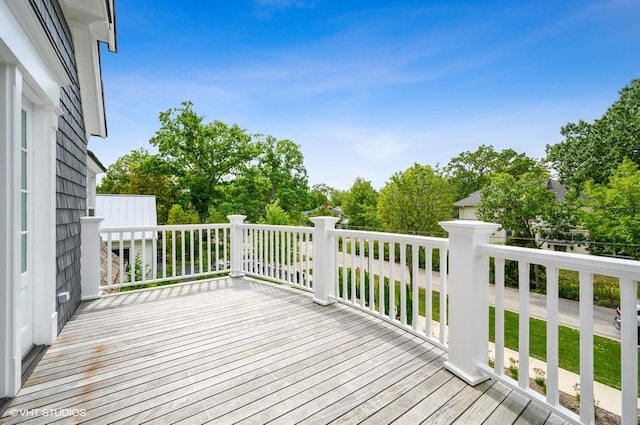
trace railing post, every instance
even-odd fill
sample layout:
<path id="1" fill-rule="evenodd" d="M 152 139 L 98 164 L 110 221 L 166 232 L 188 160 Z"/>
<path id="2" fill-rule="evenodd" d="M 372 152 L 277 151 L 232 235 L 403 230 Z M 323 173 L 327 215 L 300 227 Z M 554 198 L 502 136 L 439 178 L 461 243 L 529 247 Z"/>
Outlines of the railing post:
<path id="1" fill-rule="evenodd" d="M 313 280 L 314 296 L 313 301 L 321 305 L 325 306 L 333 303 L 335 294 L 335 248 L 334 237 L 328 234 L 328 230 L 335 229 L 335 225 L 339 219 L 335 217 L 314 217 L 310 219 L 314 224 L 315 227 L 313 235 L 313 249 L 314 269 Z"/>
<path id="2" fill-rule="evenodd" d="M 231 230 L 230 234 L 231 238 L 231 270 L 230 277 L 234 278 L 243 277 L 245 276 L 242 265 L 243 263 L 243 229 L 237 225 L 243 224 L 246 217 L 245 215 L 230 215 L 226 217 L 229 219 L 231 226 Z"/>
<path id="3" fill-rule="evenodd" d="M 105 218 L 92 216 L 90 217 L 81 217 L 81 301 L 95 299 L 100 297 L 99 286 L 100 288 L 100 255 L 101 251 L 100 228 L 100 224 Z"/>
<path id="4" fill-rule="evenodd" d="M 488 361 L 488 344 L 489 328 L 488 324 L 489 306 L 489 260 L 476 254 L 476 245 L 490 242 L 490 235 L 500 227 L 496 224 L 470 220 L 458 220 L 439 223 L 449 234 L 449 295 L 448 359 L 444 364 L 447 369 L 471 385 L 475 385 L 487 379 L 477 366 Z"/>

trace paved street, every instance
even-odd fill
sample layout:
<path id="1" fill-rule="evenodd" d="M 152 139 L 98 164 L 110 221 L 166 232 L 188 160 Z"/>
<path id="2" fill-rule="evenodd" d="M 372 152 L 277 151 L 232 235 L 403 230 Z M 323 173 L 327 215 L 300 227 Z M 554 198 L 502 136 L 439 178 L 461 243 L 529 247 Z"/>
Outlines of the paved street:
<path id="1" fill-rule="evenodd" d="M 620 337 L 620 332 L 613 326 L 613 319 L 615 315 L 615 309 L 594 306 L 594 334 L 618 340 Z M 579 303 L 563 299 L 559 299 L 559 322 L 567 326 L 575 328 L 579 328 Z M 542 319 L 546 319 L 546 296 L 541 294 L 530 293 L 530 312 L 531 316 Z M 518 311 L 518 290 L 514 288 L 505 288 L 505 308 L 511 311 Z M 494 287 L 495 286 L 491 285 L 491 294 L 493 303 Z"/>
<path id="2" fill-rule="evenodd" d="M 609 338 L 619 340 L 621 334 L 613 325 L 613 319 L 615 315 L 615 309 L 594 306 L 594 334 Z M 574 328 L 579 328 L 579 303 L 563 299 L 559 299 L 559 323 Z M 546 295 L 530 293 L 530 313 L 532 317 L 546 320 L 547 315 L 546 304 Z M 505 288 L 505 309 L 515 312 L 519 310 L 518 290 L 514 288 Z M 366 270 L 368 266 L 368 260 L 355 255 L 355 266 Z M 397 281 L 401 277 L 402 268 L 401 264 L 394 264 L 394 277 Z M 433 289 L 439 291 L 439 273 L 433 271 Z M 382 267 L 385 277 L 390 277 L 391 267 L 389 262 L 385 261 Z M 375 274 L 380 274 L 380 265 L 378 260 L 372 260 L 372 269 Z M 490 285 L 490 303 L 494 306 L 494 286 Z M 425 271 L 421 269 L 419 282 L 426 282 Z M 346 261 L 348 267 L 351 263 L 351 256 L 347 254 Z M 342 260 L 341 253 L 339 259 L 340 264 Z"/>

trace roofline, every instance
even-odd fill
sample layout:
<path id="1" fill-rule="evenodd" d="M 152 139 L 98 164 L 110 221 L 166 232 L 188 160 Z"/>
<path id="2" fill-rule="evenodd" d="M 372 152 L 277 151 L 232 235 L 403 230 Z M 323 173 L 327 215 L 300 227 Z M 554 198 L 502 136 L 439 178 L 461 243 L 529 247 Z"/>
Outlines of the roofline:
<path id="1" fill-rule="evenodd" d="M 117 17 L 115 5 L 115 0 L 105 0 L 106 9 L 109 22 L 111 29 L 109 36 L 109 40 L 107 44 L 110 52 L 114 53 L 118 53 L 117 36 Z"/>
<path id="2" fill-rule="evenodd" d="M 103 172 L 106 172 L 107 170 L 106 168 L 93 152 L 89 150 L 87 150 L 87 154 L 98 166 Z"/>

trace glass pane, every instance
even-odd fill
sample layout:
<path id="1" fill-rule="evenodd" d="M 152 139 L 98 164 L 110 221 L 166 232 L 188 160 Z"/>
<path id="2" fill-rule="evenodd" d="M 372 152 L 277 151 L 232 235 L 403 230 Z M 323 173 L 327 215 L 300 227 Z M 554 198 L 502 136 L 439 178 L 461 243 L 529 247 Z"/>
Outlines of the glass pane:
<path id="1" fill-rule="evenodd" d="M 27 231 L 27 224 L 28 226 L 27 219 L 27 197 L 28 197 L 27 193 L 21 193 L 21 231 Z"/>
<path id="2" fill-rule="evenodd" d="M 27 271 L 27 234 L 22 234 L 21 237 L 21 273 L 23 273 Z"/>
<path id="3" fill-rule="evenodd" d="M 27 114 L 25 110 L 22 110 L 21 119 L 21 125 L 22 129 L 21 138 L 21 146 L 24 150 L 25 149 L 27 148 Z"/>
<path id="4" fill-rule="evenodd" d="M 27 190 L 27 152 L 23 151 L 21 153 L 21 189 L 23 190 Z"/>

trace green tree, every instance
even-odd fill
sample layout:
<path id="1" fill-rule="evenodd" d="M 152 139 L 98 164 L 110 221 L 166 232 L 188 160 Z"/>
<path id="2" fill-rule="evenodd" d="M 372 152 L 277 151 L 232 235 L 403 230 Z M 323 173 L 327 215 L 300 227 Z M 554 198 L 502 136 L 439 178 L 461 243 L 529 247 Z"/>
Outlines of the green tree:
<path id="1" fill-rule="evenodd" d="M 265 218 L 262 221 L 263 224 L 278 225 L 293 225 L 292 221 L 288 214 L 281 208 L 277 200 L 266 206 Z"/>
<path id="2" fill-rule="evenodd" d="M 255 223 L 260 221 L 264 217 L 265 209 L 265 205 L 271 202 L 268 197 L 269 183 L 267 178 L 261 174 L 260 169 L 255 165 L 248 168 L 232 182 L 226 186 L 222 194 L 224 202 L 220 203 L 217 208 L 228 214 L 242 214 L 247 216 L 247 221 Z"/>
<path id="3" fill-rule="evenodd" d="M 390 231 L 414 234 L 438 232 L 443 231 L 437 222 L 449 218 L 453 207 L 453 196 L 451 187 L 443 176 L 427 165 L 415 164 L 403 172 L 395 173 L 381 191 L 378 200 L 378 216 L 381 224 L 385 229 Z"/>
<path id="4" fill-rule="evenodd" d="M 586 196 L 583 200 L 585 207 L 582 211 L 582 220 L 591 240 L 608 243 L 607 244 L 590 244 L 590 252 L 596 254 L 610 254 L 633 257 L 640 260 L 640 251 L 636 245 L 640 244 L 640 172 L 636 163 L 626 157 L 612 174 L 607 184 L 597 184 L 592 181 L 587 182 L 585 189 Z"/>
<path id="5" fill-rule="evenodd" d="M 225 214 L 224 214 L 218 210 L 213 206 L 208 207 L 208 211 L 206 223 L 228 223 L 229 221 Z"/>
<path id="6" fill-rule="evenodd" d="M 378 214 L 381 225 L 388 231 L 411 234 L 438 233 L 442 232 L 439 221 L 448 219 L 453 209 L 453 197 L 451 186 L 443 176 L 428 165 L 416 164 L 404 171 L 395 173 L 381 190 L 378 199 Z M 405 264 L 408 268 L 410 283 L 414 279 L 412 265 L 414 252 L 411 245 L 406 245 L 406 260 Z M 412 299 L 411 283 L 407 287 L 407 300 Z M 406 315 L 412 315 L 409 307 Z M 420 255 L 417 251 L 414 255 Z"/>
<path id="7" fill-rule="evenodd" d="M 175 204 L 170 208 L 168 216 L 168 224 L 172 225 L 175 224 L 196 224 L 200 223 L 199 213 L 191 208 L 185 210 L 181 205 Z"/>
<path id="8" fill-rule="evenodd" d="M 482 188 L 488 184 L 492 175 L 498 173 L 507 173 L 514 176 L 518 176 L 534 169 L 537 165 L 536 161 L 522 153 L 518 153 L 512 149 L 507 149 L 497 152 L 492 145 L 481 145 L 475 152 L 466 151 L 453 158 L 444 169 L 446 176 L 455 189 L 454 200 L 459 200 Z"/>
<path id="9" fill-rule="evenodd" d="M 180 196 L 180 191 L 169 166 L 163 159 L 141 148 L 119 158 L 111 165 L 107 169 L 105 176 L 97 188 L 98 193 L 117 194 L 131 194 L 156 195 L 157 218 L 160 224 L 166 223 L 169 210 L 171 206 Z"/>
<path id="10" fill-rule="evenodd" d="M 304 165 L 304 158 L 299 146 L 290 140 L 278 140 L 271 136 L 257 135 L 259 145 L 263 148 L 258 160 L 258 166 L 264 179 L 267 183 L 267 202 L 279 201 L 279 205 L 287 212 L 300 212 L 311 207 L 312 199 L 309 192 L 307 171 Z"/>
<path id="11" fill-rule="evenodd" d="M 259 152 L 259 148 L 245 131 L 236 125 L 229 126 L 219 121 L 204 123 L 204 117 L 195 114 L 192 102 L 182 102 L 182 107 L 167 110 L 159 114 L 160 128 L 149 142 L 158 148 L 160 156 L 170 164 L 173 175 L 177 177 L 178 185 L 184 189 L 189 201 L 202 218 L 206 217 L 211 200 L 216 198 L 223 182 L 227 182 L 243 172 L 251 160 L 255 159 Z"/>
<path id="12" fill-rule="evenodd" d="M 518 178 L 506 173 L 498 173 L 492 177 L 489 184 L 481 190 L 481 201 L 477 211 L 477 216 L 482 220 L 500 224 L 502 228 L 511 231 L 514 237 L 511 242 L 518 245 L 539 248 L 540 243 L 536 243 L 536 234 L 541 228 L 548 226 L 557 210 L 557 206 L 555 193 L 548 188 L 548 173 L 540 168 L 537 172 L 528 172 Z"/>
<path id="13" fill-rule="evenodd" d="M 636 164 L 640 164 L 640 79 L 634 79 L 626 86 L 621 89 L 619 99 L 613 103 L 603 116 L 591 123 L 581 120 L 577 123 L 569 123 L 562 127 L 561 132 L 564 140 L 554 145 L 546 145 L 547 160 L 553 168 L 558 171 L 561 181 L 576 191 L 581 191 L 587 181 L 591 180 L 596 184 L 606 184 L 610 176 L 622 161 L 626 157 Z"/>
<path id="14" fill-rule="evenodd" d="M 371 182 L 358 177 L 354 182 L 350 189 L 345 193 L 342 205 L 344 214 L 349 218 L 349 225 L 358 228 L 377 228 L 379 224 L 377 217 L 377 211 L 378 193 L 373 187 Z"/>
<path id="15" fill-rule="evenodd" d="M 229 183 L 225 191 L 225 205 L 219 208 L 247 215 L 247 220 L 251 222 L 263 221 L 265 213 L 265 205 L 278 201 L 278 205 L 291 216 L 297 216 L 300 212 L 313 208 L 313 198 L 308 187 L 307 174 L 304 164 L 304 159 L 298 145 L 289 140 L 278 140 L 271 136 L 253 135 L 255 145 L 260 149 L 254 161 L 233 181 Z"/>
<path id="16" fill-rule="evenodd" d="M 541 167 L 534 171 L 528 172 L 519 177 L 504 173 L 497 174 L 492 177 L 489 184 L 482 189 L 480 206 L 478 206 L 477 215 L 481 220 L 497 223 L 504 229 L 512 232 L 512 237 L 507 240 L 508 244 L 540 249 L 546 238 L 566 234 L 573 225 L 576 217 L 571 203 L 557 201 L 555 192 L 549 188 L 549 172 Z M 531 286 L 535 291 L 544 289 L 543 270 L 537 265 L 533 265 L 531 269 Z M 516 263 L 510 262 L 507 266 L 506 273 L 513 282 L 517 282 L 517 271 L 514 267 Z M 536 239 L 537 234 L 542 237 Z"/>
<path id="17" fill-rule="evenodd" d="M 331 204 L 331 200 L 333 193 L 337 190 L 323 183 L 313 185 L 311 189 L 310 194 L 313 200 L 313 207 L 315 208 L 319 207 L 334 206 L 336 205 Z"/>
<path id="18" fill-rule="evenodd" d="M 337 189 L 333 189 L 329 197 L 329 204 L 334 207 L 342 206 L 343 204 L 344 196 L 346 193 L 346 191 Z"/>

